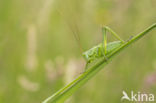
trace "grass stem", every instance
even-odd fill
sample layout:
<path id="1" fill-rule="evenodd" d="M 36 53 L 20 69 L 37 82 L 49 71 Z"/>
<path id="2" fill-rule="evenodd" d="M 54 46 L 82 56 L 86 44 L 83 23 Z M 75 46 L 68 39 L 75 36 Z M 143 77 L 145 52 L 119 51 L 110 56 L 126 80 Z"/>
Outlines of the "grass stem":
<path id="1" fill-rule="evenodd" d="M 90 79 L 107 64 L 111 61 L 113 57 L 117 55 L 121 51 L 133 43 L 141 38 L 156 27 L 156 23 L 152 25 L 146 29 L 142 32 L 135 36 L 131 39 L 126 42 L 117 49 L 115 50 L 107 56 L 107 58 L 108 60 L 103 59 L 99 61 L 92 66 L 87 69 L 88 70 L 78 76 L 77 78 L 67 85 L 48 98 L 41 103 L 62 103 L 70 96 L 78 89 L 82 86 Z"/>

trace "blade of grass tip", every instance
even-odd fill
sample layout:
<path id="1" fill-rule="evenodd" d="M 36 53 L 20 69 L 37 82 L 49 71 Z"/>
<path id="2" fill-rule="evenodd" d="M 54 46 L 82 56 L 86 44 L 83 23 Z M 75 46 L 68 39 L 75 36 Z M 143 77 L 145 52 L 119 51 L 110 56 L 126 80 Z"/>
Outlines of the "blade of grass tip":
<path id="1" fill-rule="evenodd" d="M 108 55 L 107 59 L 108 59 L 107 61 L 104 59 L 100 61 L 91 67 L 87 69 L 87 71 L 81 74 L 74 80 L 70 83 L 61 89 L 51 96 L 47 98 L 47 99 L 42 102 L 43 103 L 62 103 L 70 96 L 78 89 L 83 85 L 90 79 L 107 64 L 112 60 L 112 58 L 125 48 L 132 44 L 133 43 L 141 38 L 146 34 L 156 27 L 156 23 L 152 25 L 146 29 L 142 32 L 137 35 L 130 40 L 125 43 L 119 48 L 114 51 L 110 54 Z"/>

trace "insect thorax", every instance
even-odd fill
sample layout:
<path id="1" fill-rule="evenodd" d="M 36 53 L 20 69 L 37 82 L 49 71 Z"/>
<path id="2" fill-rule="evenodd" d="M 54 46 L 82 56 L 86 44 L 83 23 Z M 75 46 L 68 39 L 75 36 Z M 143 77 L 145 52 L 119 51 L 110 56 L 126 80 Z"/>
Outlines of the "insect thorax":
<path id="1" fill-rule="evenodd" d="M 98 58 L 103 56 L 102 53 L 102 44 L 100 44 L 96 46 L 83 53 L 83 56 L 88 63 L 92 62 L 93 61 Z"/>

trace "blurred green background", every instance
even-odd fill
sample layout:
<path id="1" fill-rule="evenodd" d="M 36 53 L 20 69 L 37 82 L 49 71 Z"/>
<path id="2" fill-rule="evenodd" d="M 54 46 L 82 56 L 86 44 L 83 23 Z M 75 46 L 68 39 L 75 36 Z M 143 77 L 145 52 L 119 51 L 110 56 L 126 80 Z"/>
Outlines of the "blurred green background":
<path id="1" fill-rule="evenodd" d="M 84 51 L 101 42 L 102 36 L 100 26 L 102 24 L 107 25 L 115 31 L 126 41 L 131 36 L 137 34 L 156 21 L 156 0 L 0 0 L 0 103 L 39 103 L 52 94 L 71 81 L 84 70 L 85 62 L 81 55 L 80 44 L 83 50 Z M 155 36 L 156 31 L 151 32 L 145 37 L 126 49 L 92 79 L 74 94 L 66 103 L 121 103 L 122 91 L 124 90 L 128 93 L 133 90 L 135 92 L 143 92 L 156 94 L 156 34 Z M 109 36 L 109 41 L 116 40 L 111 36 Z"/>

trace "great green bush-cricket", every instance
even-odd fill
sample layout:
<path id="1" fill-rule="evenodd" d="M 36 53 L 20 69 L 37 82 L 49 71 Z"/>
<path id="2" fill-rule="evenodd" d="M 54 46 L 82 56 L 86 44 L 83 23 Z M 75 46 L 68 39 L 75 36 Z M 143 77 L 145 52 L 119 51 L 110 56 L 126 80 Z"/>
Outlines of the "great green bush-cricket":
<path id="1" fill-rule="evenodd" d="M 124 43 L 126 42 L 120 38 L 113 30 L 106 26 L 102 26 L 102 32 L 103 38 L 102 43 L 99 44 L 90 49 L 83 53 L 83 56 L 87 63 L 86 64 L 86 70 L 88 65 L 88 64 L 95 60 L 99 58 L 104 57 L 106 60 L 107 62 L 107 55 L 111 53 L 113 51 L 119 47 Z M 107 44 L 107 31 L 111 33 L 114 37 L 118 39 L 118 41 L 111 42 Z"/>

